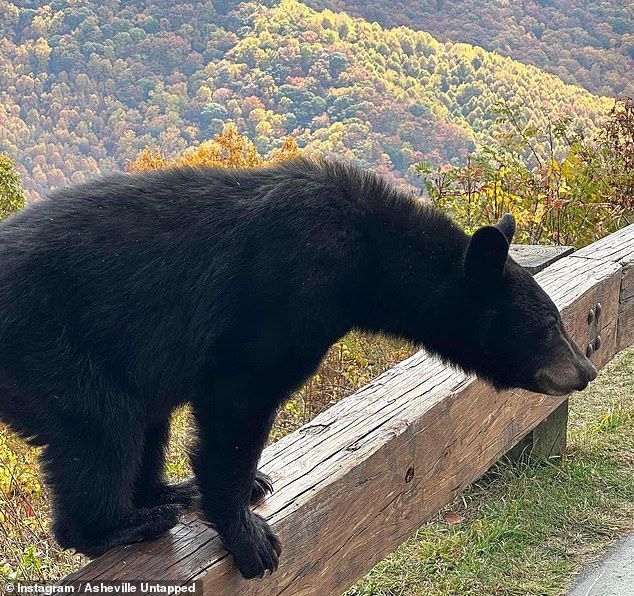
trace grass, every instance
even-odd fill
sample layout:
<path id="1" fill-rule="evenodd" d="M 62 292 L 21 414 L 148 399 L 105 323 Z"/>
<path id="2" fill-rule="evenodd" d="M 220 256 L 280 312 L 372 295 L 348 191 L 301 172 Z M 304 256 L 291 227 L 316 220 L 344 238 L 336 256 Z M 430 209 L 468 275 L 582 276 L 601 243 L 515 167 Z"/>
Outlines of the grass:
<path id="1" fill-rule="evenodd" d="M 502 460 L 432 521 L 422 528 L 405 544 L 377 566 L 348 592 L 346 596 L 393 595 L 562 595 L 576 570 L 601 556 L 610 542 L 634 527 L 634 350 L 630 349 L 617 357 L 587 391 L 572 396 L 569 429 L 569 445 L 563 457 L 520 464 Z"/>
<path id="2" fill-rule="evenodd" d="M 634 389 L 631 382 L 634 372 L 634 348 L 619 355 L 586 392 L 572 396 L 568 448 L 563 457 L 520 464 L 502 461 L 351 589 L 347 596 L 386 595 L 499 595 L 561 594 L 574 572 L 603 553 L 608 544 L 634 526 Z M 55 579 L 82 565 L 85 559 L 59 550 L 48 533 L 48 503 L 45 490 L 40 486 L 35 461 L 36 452 L 17 439 L 5 428 L 0 427 L 0 523 L 0 578 Z M 392 342 L 351 336 L 335 346 L 318 372 L 281 411 L 273 434 L 277 439 L 408 354 L 412 347 Z M 185 450 L 193 431 L 187 410 L 177 412 L 167 466 L 172 479 L 181 478 L 189 473 Z"/>
<path id="3" fill-rule="evenodd" d="M 28 579 L 48 580 L 60 577 L 81 566 L 86 561 L 83 557 L 61 550 L 52 539 L 49 530 L 49 508 L 48 494 L 39 481 L 39 474 L 37 463 L 38 450 L 30 447 L 20 440 L 5 426 L 0 423 L 0 588 L 3 580 Z"/>

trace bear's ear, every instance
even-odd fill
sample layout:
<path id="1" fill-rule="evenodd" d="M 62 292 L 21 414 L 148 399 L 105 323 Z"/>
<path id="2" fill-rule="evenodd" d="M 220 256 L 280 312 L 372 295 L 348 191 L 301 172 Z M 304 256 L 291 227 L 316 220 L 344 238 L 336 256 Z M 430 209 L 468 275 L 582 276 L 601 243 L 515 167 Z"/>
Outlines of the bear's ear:
<path id="1" fill-rule="evenodd" d="M 487 226 L 477 230 L 473 235 L 467 248 L 464 261 L 464 269 L 467 279 L 479 285 L 483 283 L 491 282 L 501 277 L 508 254 L 509 244 L 506 234 L 496 226 Z"/>
<path id="2" fill-rule="evenodd" d="M 511 243 L 516 230 L 516 224 L 515 219 L 511 213 L 506 213 L 495 226 L 498 229 L 503 233 L 507 240 L 509 244 Z"/>

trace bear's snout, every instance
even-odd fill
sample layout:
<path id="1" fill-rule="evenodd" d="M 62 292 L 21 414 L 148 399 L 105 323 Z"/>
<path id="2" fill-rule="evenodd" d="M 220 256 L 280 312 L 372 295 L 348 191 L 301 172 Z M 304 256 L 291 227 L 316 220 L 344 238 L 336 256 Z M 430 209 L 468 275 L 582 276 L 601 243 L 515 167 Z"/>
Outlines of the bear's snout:
<path id="1" fill-rule="evenodd" d="M 579 365 L 580 370 L 578 375 L 579 379 L 579 385 L 573 389 L 581 391 L 586 388 L 590 382 L 594 380 L 597 376 L 597 371 L 593 364 L 586 357 L 581 357 L 583 358 Z"/>
<path id="2" fill-rule="evenodd" d="M 597 370 L 592 363 L 588 360 L 587 361 L 589 365 L 588 370 L 588 383 L 595 380 L 598 374 Z"/>
<path id="3" fill-rule="evenodd" d="M 550 365 L 539 369 L 535 375 L 535 381 L 538 391 L 550 395 L 565 395 L 574 391 L 584 390 L 597 376 L 597 370 L 590 360 L 580 352 L 572 340 L 564 334 L 562 338 L 562 345 L 557 356 Z"/>
<path id="4" fill-rule="evenodd" d="M 592 373 L 584 368 L 577 368 L 570 366 L 560 367 L 555 366 L 539 370 L 535 376 L 536 390 L 540 393 L 556 396 L 565 395 L 574 391 L 580 391 L 586 388 L 590 381 L 596 377 L 596 372 Z"/>

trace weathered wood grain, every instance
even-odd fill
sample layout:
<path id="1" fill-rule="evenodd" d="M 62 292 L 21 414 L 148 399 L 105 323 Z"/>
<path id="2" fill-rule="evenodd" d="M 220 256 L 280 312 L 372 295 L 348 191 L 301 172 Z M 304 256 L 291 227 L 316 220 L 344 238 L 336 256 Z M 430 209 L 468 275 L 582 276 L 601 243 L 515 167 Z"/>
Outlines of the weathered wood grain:
<path id="1" fill-rule="evenodd" d="M 578 251 L 575 255 L 580 258 L 608 261 L 619 264 L 621 268 L 621 283 L 617 332 L 617 349 L 621 350 L 634 343 L 634 242 L 633 224 L 593 244 Z"/>
<path id="2" fill-rule="evenodd" d="M 284 549 L 278 572 L 259 581 L 242 581 L 214 531 L 193 516 L 157 541 L 117 548 L 64 580 L 76 585 L 84 579 L 166 579 L 184 582 L 201 578 L 208 595 L 277 594 L 297 595 L 336 594 L 343 591 L 485 471 L 496 460 L 566 400 L 521 391 L 498 392 L 420 351 L 314 419 L 308 424 L 264 450 L 261 466 L 273 479 L 276 491 L 258 509 L 279 533 Z M 591 358 L 600 367 L 613 356 L 617 348 L 622 267 L 615 252 L 600 246 L 607 258 L 583 255 L 566 257 L 535 276 L 558 305 L 574 339 L 583 345 L 595 341 L 597 332 L 602 335 L 602 346 Z M 588 311 L 602 303 L 599 327 L 588 323 Z M 634 237 L 634 228 L 620 239 L 629 243 Z"/>
<path id="3" fill-rule="evenodd" d="M 509 253 L 512 258 L 526 269 L 533 275 L 541 271 L 554 262 L 566 256 L 570 255 L 574 251 L 574 247 L 566 246 L 534 245 L 520 245 L 512 244 Z"/>
<path id="4" fill-rule="evenodd" d="M 550 458 L 554 456 L 560 456 L 565 450 L 567 443 L 567 428 L 569 405 L 569 400 L 567 399 L 551 413 L 550 413 L 546 420 L 533 429 L 532 434 L 531 454 L 544 458 Z"/>
<path id="5" fill-rule="evenodd" d="M 619 351 L 634 343 L 634 298 L 630 298 L 619 304 L 619 319 L 617 333 L 617 349 Z"/>
<path id="6" fill-rule="evenodd" d="M 634 262 L 634 223 L 614 233 L 575 252 L 573 256 L 622 264 Z"/>

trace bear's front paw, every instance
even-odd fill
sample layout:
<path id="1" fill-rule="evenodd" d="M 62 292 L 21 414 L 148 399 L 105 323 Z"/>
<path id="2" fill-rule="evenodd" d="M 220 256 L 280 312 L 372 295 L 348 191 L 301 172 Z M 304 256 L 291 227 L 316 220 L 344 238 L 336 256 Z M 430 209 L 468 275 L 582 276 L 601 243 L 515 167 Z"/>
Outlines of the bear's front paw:
<path id="1" fill-rule="evenodd" d="M 232 554 L 236 564 L 242 575 L 247 579 L 258 577 L 262 578 L 267 570 L 272 573 L 277 569 L 281 552 L 281 545 L 279 540 L 265 520 L 247 509 L 240 517 L 240 521 L 235 523 L 227 532 L 219 532 L 225 546 Z"/>

